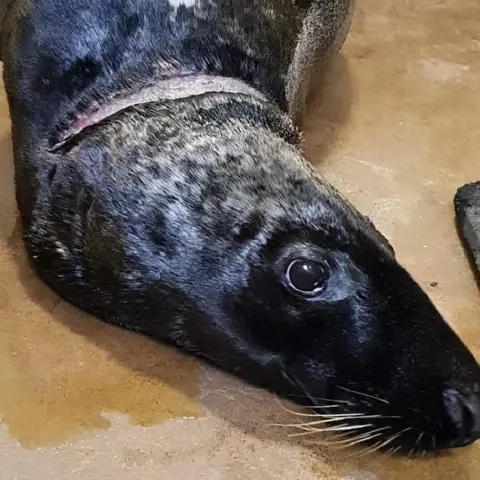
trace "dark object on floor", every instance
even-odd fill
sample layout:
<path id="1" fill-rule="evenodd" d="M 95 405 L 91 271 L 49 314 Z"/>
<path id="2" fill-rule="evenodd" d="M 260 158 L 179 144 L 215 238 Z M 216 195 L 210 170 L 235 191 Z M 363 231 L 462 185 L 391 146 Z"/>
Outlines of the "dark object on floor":
<path id="1" fill-rule="evenodd" d="M 458 231 L 472 263 L 476 270 L 477 280 L 480 280 L 480 180 L 478 182 L 467 184 L 459 188 L 456 193 L 454 200 L 454 204 Z"/>

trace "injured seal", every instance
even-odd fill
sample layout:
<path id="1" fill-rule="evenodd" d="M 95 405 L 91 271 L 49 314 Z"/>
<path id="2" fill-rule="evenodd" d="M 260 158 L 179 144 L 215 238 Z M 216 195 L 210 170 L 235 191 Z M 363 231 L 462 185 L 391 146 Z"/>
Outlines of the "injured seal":
<path id="1" fill-rule="evenodd" d="M 410 454 L 469 445 L 480 437 L 480 368 L 471 353 L 443 319 L 426 294 L 397 261 L 388 240 L 303 158 L 297 128 L 314 68 L 325 65 L 345 39 L 352 17 L 351 0 L 15 0 L 3 3 L 1 53 L 12 124 L 16 193 L 27 250 L 36 273 L 64 299 L 105 321 L 145 334 L 203 359 L 279 395 L 311 407 L 313 425 L 325 431 L 342 431 L 351 444 L 367 444 L 373 448 Z"/>

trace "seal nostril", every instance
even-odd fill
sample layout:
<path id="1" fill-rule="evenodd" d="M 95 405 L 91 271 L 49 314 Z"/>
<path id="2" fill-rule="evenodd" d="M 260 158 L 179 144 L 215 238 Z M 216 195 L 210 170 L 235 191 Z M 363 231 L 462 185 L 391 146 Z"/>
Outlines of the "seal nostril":
<path id="1" fill-rule="evenodd" d="M 480 438 L 480 397 L 477 395 L 471 395 L 465 396 L 453 389 L 444 390 L 443 397 L 444 403 L 447 412 L 456 430 L 457 436 L 451 446 L 457 446 L 469 444 Z"/>
<path id="2" fill-rule="evenodd" d="M 480 438 L 480 396 L 476 395 L 470 395 L 468 398 L 464 399 L 464 408 L 468 410 L 470 416 L 471 426 L 470 432 L 470 436 L 472 440 L 476 440 Z"/>

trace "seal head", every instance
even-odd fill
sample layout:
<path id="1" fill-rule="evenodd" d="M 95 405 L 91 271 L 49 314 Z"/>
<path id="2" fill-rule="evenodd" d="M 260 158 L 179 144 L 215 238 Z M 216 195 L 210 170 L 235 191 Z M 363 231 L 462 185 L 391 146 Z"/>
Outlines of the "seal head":
<path id="1" fill-rule="evenodd" d="M 87 129 L 53 155 L 63 155 L 48 178 L 49 189 L 25 238 L 39 275 L 67 299 L 99 317 L 168 342 L 204 358 L 226 370 L 299 403 L 316 407 L 312 429 L 339 431 L 365 443 L 411 453 L 465 445 L 477 439 L 480 433 L 480 369 L 475 359 L 443 319 L 421 288 L 396 260 L 392 247 L 376 228 L 304 160 L 298 147 L 299 138 L 289 119 L 268 102 L 241 94 L 207 94 L 188 99 L 153 103 L 133 107 Z"/>

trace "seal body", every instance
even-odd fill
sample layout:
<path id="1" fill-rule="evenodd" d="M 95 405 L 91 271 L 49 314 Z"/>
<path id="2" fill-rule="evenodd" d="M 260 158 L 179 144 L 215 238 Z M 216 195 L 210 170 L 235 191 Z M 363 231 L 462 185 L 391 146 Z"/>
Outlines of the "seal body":
<path id="1" fill-rule="evenodd" d="M 353 436 L 353 440 L 411 453 L 470 444 L 480 436 L 480 369 L 474 357 L 444 321 L 427 296 L 397 261 L 387 240 L 305 161 L 301 153 L 297 127 L 314 67 L 325 64 L 340 47 L 351 23 L 352 3 L 348 0 L 15 0 L 4 2 L 1 51 L 12 122 L 17 200 L 23 224 L 25 243 L 33 266 L 40 277 L 66 300 L 106 321 L 146 334 L 203 358 L 247 380 L 300 403 L 313 404 L 320 419 Z"/>

